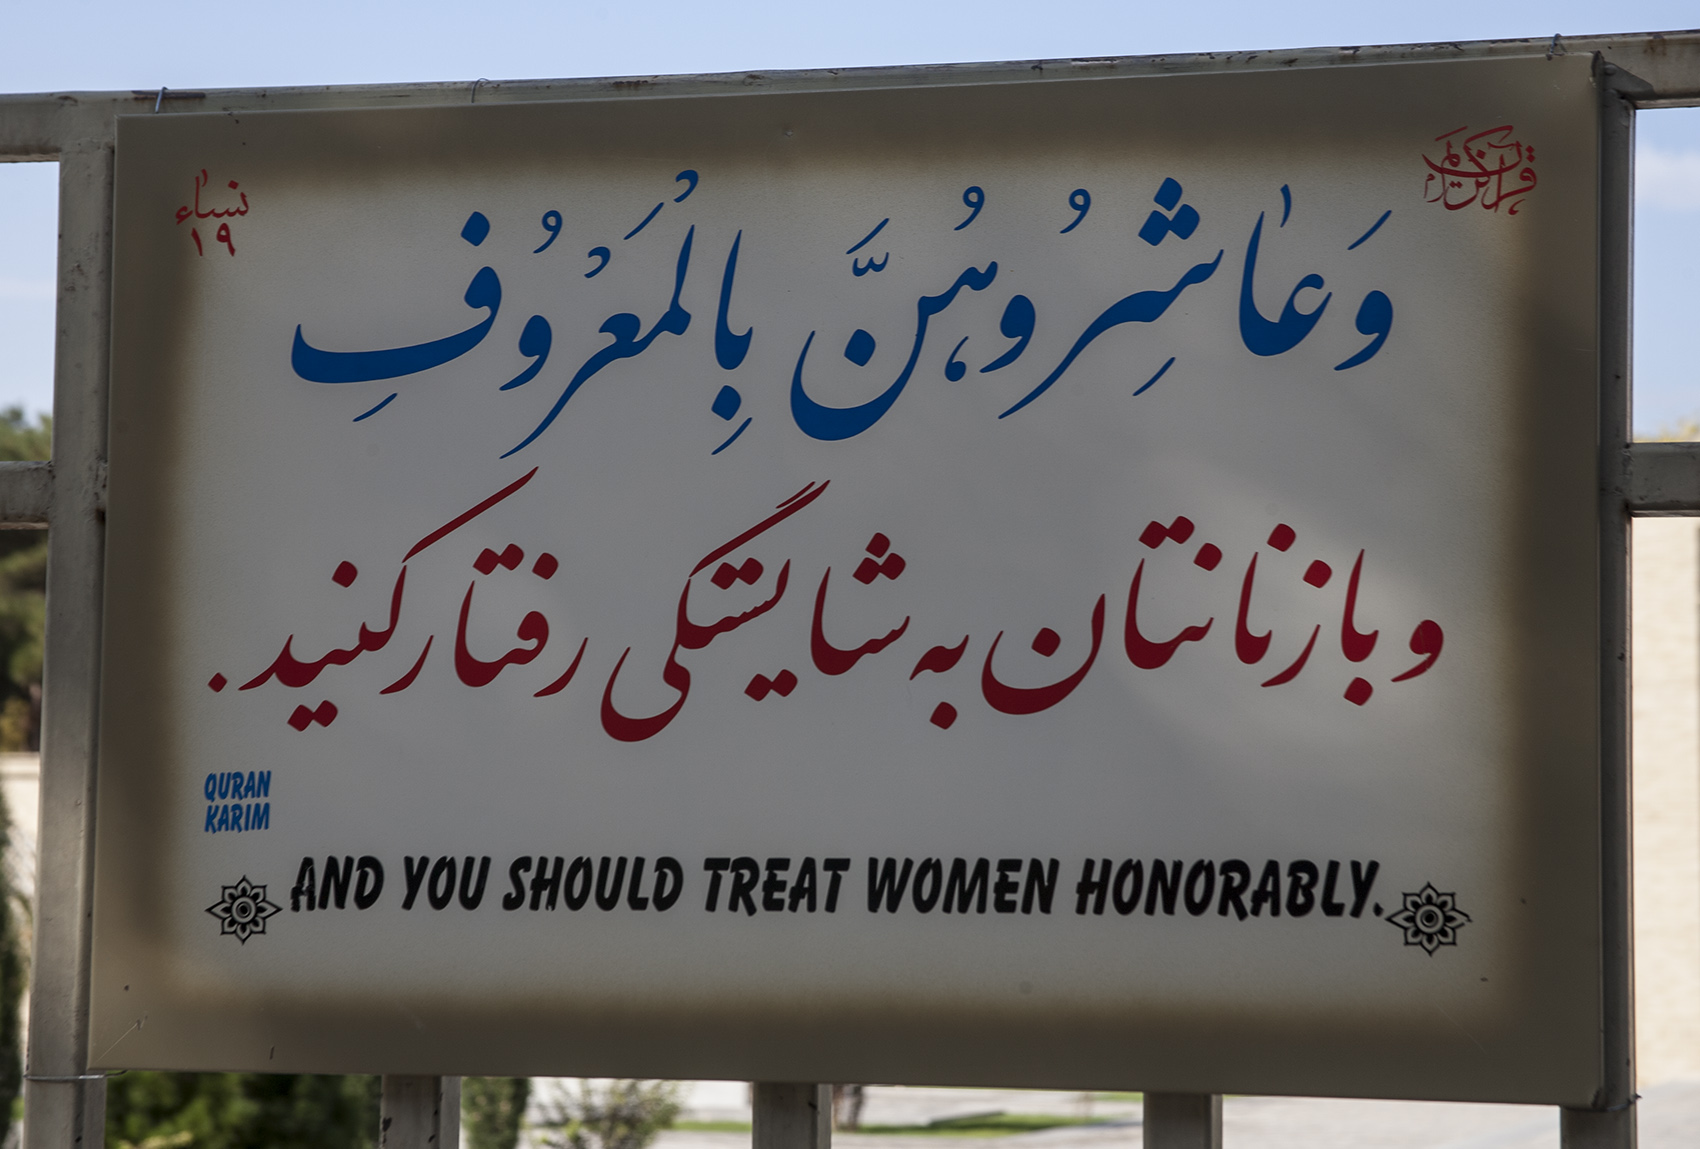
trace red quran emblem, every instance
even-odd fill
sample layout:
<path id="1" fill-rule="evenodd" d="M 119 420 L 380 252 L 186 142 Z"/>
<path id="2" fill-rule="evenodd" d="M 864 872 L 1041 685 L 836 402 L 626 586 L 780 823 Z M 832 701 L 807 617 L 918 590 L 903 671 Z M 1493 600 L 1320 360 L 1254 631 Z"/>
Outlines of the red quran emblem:
<path id="1" fill-rule="evenodd" d="M 1435 138 L 1435 143 L 1444 146 L 1438 158 L 1427 154 L 1423 156 L 1427 171 L 1424 187 L 1425 202 L 1442 204 L 1450 212 L 1473 206 L 1514 216 L 1522 205 L 1522 198 L 1536 187 L 1535 150 L 1518 139 L 1513 125 L 1503 125 L 1472 133 L 1468 126 L 1460 127 Z"/>

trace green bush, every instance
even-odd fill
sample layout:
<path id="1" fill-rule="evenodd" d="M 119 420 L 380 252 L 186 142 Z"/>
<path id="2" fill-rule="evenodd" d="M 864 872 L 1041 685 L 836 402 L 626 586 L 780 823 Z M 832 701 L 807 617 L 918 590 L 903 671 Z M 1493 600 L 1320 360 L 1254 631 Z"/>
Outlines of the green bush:
<path id="1" fill-rule="evenodd" d="M 10 1132 L 21 1091 L 22 1057 L 22 1034 L 20 1026 L 20 1006 L 27 982 L 28 934 L 31 920 L 29 903 L 16 888 L 10 866 L 0 867 L 0 1144 L 6 1140 Z M 10 857 L 12 822 L 4 800 L 0 797 L 0 857 Z"/>
<path id="2" fill-rule="evenodd" d="M 294 1075 L 129 1072 L 108 1080 L 106 1149 L 291 1149 L 372 1149 L 376 1145 L 379 1119 L 380 1078 Z"/>
<path id="3" fill-rule="evenodd" d="M 661 1131 L 671 1126 L 680 1112 L 679 1089 L 677 1082 L 628 1080 L 614 1080 L 600 1087 L 581 1079 L 576 1094 L 563 1090 L 544 1105 L 544 1118 L 540 1123 L 542 1144 L 552 1149 L 645 1149 Z"/>

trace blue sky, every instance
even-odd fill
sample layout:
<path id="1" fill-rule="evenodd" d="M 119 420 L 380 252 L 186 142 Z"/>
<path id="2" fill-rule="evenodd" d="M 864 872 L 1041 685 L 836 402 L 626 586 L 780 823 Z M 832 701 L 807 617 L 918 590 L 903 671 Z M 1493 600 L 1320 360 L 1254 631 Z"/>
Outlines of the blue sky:
<path id="1" fill-rule="evenodd" d="M 1434 5 L 1313 2 L 1302 5 L 1227 0 L 1154 3 L 1072 0 L 1067 5 L 999 0 L 866 0 L 833 6 L 759 0 L 544 3 L 362 3 L 352 0 L 177 7 L 90 0 L 57 0 L 53 4 L 13 2 L 0 13 L 0 92 L 177 88 L 589 76 L 875 65 L 1410 42 L 1685 28 L 1700 24 L 1694 3 L 1560 0 Z M 1700 415 L 1700 370 L 1692 362 L 1694 320 L 1700 310 L 1700 110 L 1641 114 L 1637 266 L 1637 427 L 1649 431 Z M 0 402 L 42 411 L 51 404 L 55 175 L 52 165 L 0 165 Z"/>

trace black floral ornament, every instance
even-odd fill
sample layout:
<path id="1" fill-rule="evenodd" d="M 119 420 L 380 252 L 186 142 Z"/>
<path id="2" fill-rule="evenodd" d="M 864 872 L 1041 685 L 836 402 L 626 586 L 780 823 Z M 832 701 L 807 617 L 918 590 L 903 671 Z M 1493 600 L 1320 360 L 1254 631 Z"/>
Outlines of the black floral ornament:
<path id="1" fill-rule="evenodd" d="M 1386 920 L 1402 929 L 1406 946 L 1421 946 L 1431 957 L 1439 946 L 1456 946 L 1458 928 L 1471 921 L 1470 916 L 1455 907 L 1455 893 L 1437 891 L 1432 884 L 1426 883 L 1419 892 L 1402 894 L 1404 907 L 1388 916 Z"/>
<path id="2" fill-rule="evenodd" d="M 269 902 L 266 897 L 267 886 L 253 884 L 244 875 L 237 884 L 222 886 L 222 899 L 205 911 L 221 920 L 221 935 L 235 935 L 244 946 L 250 936 L 266 933 L 265 920 L 280 911 L 281 907 Z"/>

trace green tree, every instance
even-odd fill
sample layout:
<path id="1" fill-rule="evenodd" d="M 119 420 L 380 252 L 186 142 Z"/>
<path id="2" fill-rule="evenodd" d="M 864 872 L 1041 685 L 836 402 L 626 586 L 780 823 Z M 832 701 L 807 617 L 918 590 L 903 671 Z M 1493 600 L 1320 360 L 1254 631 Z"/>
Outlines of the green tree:
<path id="1" fill-rule="evenodd" d="M 38 530 L 0 530 L 0 751 L 36 750 L 38 746 L 44 628 L 47 534 Z M 44 416 L 32 425 L 19 406 L 0 410 L 0 461 L 47 460 L 51 445 L 51 419 Z"/>
<path id="2" fill-rule="evenodd" d="M 529 1078 L 485 1077 L 466 1077 L 462 1083 L 462 1116 L 467 1135 L 466 1149 L 516 1149 L 531 1088 Z"/>
<path id="3" fill-rule="evenodd" d="M 379 1118 L 380 1078 L 294 1075 L 133 1072 L 108 1079 L 106 1149 L 140 1149 L 151 1142 L 160 1149 L 179 1146 L 189 1149 L 371 1149 L 376 1144 Z"/>
<path id="4" fill-rule="evenodd" d="M 20 406 L 11 406 L 0 411 L 0 460 L 11 461 L 45 460 L 50 457 L 51 441 L 51 417 L 43 414 L 33 426 Z"/>

